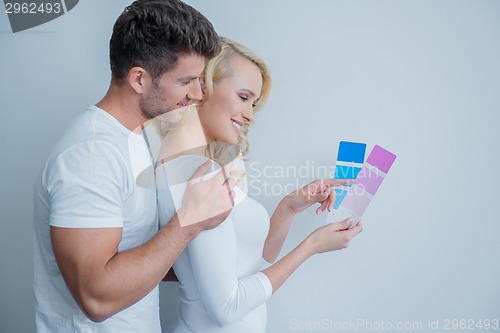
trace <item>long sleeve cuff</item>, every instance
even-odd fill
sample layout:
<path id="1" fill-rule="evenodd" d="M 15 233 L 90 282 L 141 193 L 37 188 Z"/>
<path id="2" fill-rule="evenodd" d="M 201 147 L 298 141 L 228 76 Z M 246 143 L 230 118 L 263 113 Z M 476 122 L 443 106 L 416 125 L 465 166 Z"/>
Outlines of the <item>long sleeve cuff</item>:
<path id="1" fill-rule="evenodd" d="M 269 279 L 264 273 L 260 272 L 259 272 L 254 275 L 261 283 L 265 291 L 265 297 L 266 302 L 272 295 L 273 291 L 272 285 Z"/>

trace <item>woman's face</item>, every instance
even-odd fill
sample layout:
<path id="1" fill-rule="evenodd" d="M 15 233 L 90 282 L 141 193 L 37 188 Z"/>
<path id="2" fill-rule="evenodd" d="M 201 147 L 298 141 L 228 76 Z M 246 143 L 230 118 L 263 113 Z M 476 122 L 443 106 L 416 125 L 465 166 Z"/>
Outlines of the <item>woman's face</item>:
<path id="1" fill-rule="evenodd" d="M 216 140 L 236 144 L 240 130 L 238 129 L 245 124 L 252 121 L 254 117 L 254 104 L 259 99 L 262 86 L 262 76 L 258 67 L 247 59 L 240 56 L 235 56 L 231 63 L 232 75 L 225 78 L 213 84 L 213 95 L 199 109 L 199 115 L 207 140 L 210 141 Z"/>

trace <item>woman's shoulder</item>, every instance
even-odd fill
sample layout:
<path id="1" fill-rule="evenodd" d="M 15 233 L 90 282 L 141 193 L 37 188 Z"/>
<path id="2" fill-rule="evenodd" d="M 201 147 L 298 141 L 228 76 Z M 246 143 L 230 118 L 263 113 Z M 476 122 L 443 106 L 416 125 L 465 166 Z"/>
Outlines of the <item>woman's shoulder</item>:
<path id="1" fill-rule="evenodd" d="M 249 196 L 237 187 L 235 187 L 236 196 L 235 199 L 235 206 L 233 209 L 237 215 L 243 214 L 264 219 L 265 220 L 269 220 L 269 214 L 266 208 L 259 202 L 255 199 Z"/>

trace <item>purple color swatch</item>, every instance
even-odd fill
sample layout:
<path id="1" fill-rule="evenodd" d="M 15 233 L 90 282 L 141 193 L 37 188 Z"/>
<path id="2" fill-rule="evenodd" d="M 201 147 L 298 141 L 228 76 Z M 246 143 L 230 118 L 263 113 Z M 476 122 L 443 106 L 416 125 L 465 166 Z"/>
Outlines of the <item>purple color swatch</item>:
<path id="1" fill-rule="evenodd" d="M 368 158 L 365 162 L 377 168 L 383 172 L 387 173 L 391 167 L 393 163 L 397 156 L 377 145 L 375 145 Z"/>
<path id="2" fill-rule="evenodd" d="M 358 175 L 355 181 L 355 184 L 363 189 L 372 195 L 375 195 L 384 178 L 384 177 L 378 174 L 374 171 L 364 166 Z"/>
<path id="3" fill-rule="evenodd" d="M 361 217 L 365 211 L 371 201 L 371 198 L 365 195 L 361 195 L 356 193 L 354 185 L 345 197 L 342 202 L 342 206 L 350 210 L 354 213 Z"/>

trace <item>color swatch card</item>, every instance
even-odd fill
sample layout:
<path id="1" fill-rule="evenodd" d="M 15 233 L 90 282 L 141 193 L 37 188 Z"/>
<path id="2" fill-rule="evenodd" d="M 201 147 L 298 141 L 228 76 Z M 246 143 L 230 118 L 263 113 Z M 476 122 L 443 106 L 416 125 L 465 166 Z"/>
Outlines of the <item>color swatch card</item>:
<path id="1" fill-rule="evenodd" d="M 377 145 L 373 149 L 358 174 L 353 185 L 348 190 L 335 210 L 328 214 L 327 223 L 335 222 L 340 222 L 348 218 L 353 218 L 351 228 L 357 224 L 385 178 L 396 158 L 394 154 Z"/>
<path id="2" fill-rule="evenodd" d="M 334 175 L 334 179 L 356 179 L 356 178 L 361 170 L 364 162 L 366 148 L 366 144 L 362 143 L 342 141 L 339 144 L 337 159 Z M 347 193 L 351 185 L 342 186 L 334 187 L 336 198 L 335 204 L 333 208 L 333 211 L 337 209 Z"/>

